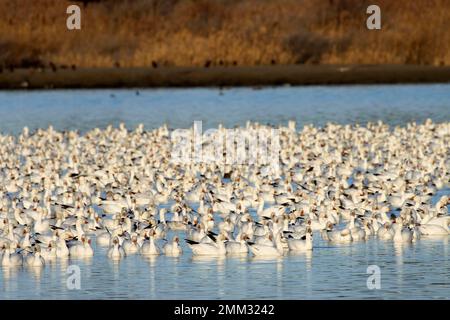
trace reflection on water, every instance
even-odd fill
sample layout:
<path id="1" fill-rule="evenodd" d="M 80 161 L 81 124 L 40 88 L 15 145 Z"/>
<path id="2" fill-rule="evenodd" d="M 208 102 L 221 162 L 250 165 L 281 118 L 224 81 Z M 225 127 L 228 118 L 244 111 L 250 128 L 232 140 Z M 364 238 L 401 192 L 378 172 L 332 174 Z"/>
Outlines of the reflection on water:
<path id="1" fill-rule="evenodd" d="M 292 299 L 367 298 L 397 299 L 402 298 L 449 298 L 448 280 L 450 276 L 448 249 L 448 238 L 424 238 L 413 244 L 400 244 L 372 239 L 365 242 L 356 242 L 351 245 L 333 245 L 323 242 L 318 235 L 314 240 L 315 249 L 311 252 L 302 254 L 287 253 L 283 258 L 258 258 L 247 256 L 239 256 L 215 258 L 211 257 L 192 257 L 184 243 L 183 247 L 188 253 L 176 258 L 161 256 L 145 256 L 133 255 L 119 261 L 111 261 L 107 257 L 105 248 L 95 247 L 96 255 L 91 260 L 71 260 L 67 263 L 60 259 L 53 265 L 48 265 L 44 268 L 2 268 L 0 283 L 1 297 L 6 299 L 19 298 L 90 299 L 94 298 L 113 299 L 123 298 L 146 299 L 179 299 L 183 298 L 196 299 L 250 299 L 254 298 L 267 299 L 279 298 Z M 67 265 L 79 264 L 81 271 L 81 290 L 70 290 L 66 287 L 67 273 Z M 381 290 L 369 290 L 366 285 L 368 274 L 366 273 L 368 265 L 378 265 L 381 270 Z"/>
<path id="2" fill-rule="evenodd" d="M 192 257 L 190 250 L 183 242 L 184 255 L 177 257 L 131 255 L 119 261 L 107 259 L 106 248 L 94 247 L 96 253 L 93 258 L 64 260 L 59 259 L 43 268 L 1 268 L 0 297 L 6 299 L 18 298 L 41 299 L 121 299 L 275 299 L 383 298 L 387 299 L 450 298 L 449 237 L 424 238 L 412 244 L 400 245 L 374 239 L 350 244 L 332 245 L 323 241 L 318 233 L 314 238 L 314 251 L 305 253 L 288 253 L 282 258 L 258 258 L 242 255 L 219 258 Z M 290 119 L 296 119 L 299 127 L 307 122 L 322 125 L 328 121 L 350 123 L 382 120 L 392 125 L 413 121 L 423 122 L 427 117 L 437 121 L 450 121 L 450 85 L 420 85 L 416 86 L 287 87 L 256 90 L 242 88 L 225 90 L 222 96 L 217 89 L 159 90 L 142 90 L 138 97 L 133 90 L 114 90 L 115 99 L 110 97 L 111 90 L 43 91 L 30 91 L 0 92 L 0 132 L 19 133 L 24 125 L 34 129 L 52 124 L 57 130 L 78 129 L 82 131 L 124 121 L 130 129 L 142 121 L 150 129 L 167 122 L 171 127 L 189 127 L 194 120 L 203 120 L 205 128 L 223 123 L 229 127 L 251 120 L 274 124 L 285 123 Z M 368 265 L 378 265 L 381 270 L 381 290 L 369 290 L 366 285 Z M 81 268 L 81 290 L 69 290 L 66 284 L 68 267 L 75 264 Z"/>

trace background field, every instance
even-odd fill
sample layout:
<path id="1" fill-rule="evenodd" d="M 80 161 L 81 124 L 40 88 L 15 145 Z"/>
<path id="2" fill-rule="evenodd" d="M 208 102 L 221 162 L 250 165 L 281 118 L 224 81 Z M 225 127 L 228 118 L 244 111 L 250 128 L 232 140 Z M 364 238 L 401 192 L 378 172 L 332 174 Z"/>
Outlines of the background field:
<path id="1" fill-rule="evenodd" d="M 86 5 L 78 1 L 50 0 L 9 0 L 0 2 L 0 67 L 36 67 L 48 65 L 86 67 L 143 67 L 155 65 L 185 66 L 299 64 L 403 64 L 450 65 L 450 1 L 443 0 L 234 0 L 107 0 L 90 2 Z M 78 3 L 82 9 L 82 31 L 68 31 L 66 27 L 66 7 L 71 3 Z M 367 5 L 377 3 L 382 8 L 382 31 L 368 31 L 365 26 Z"/>

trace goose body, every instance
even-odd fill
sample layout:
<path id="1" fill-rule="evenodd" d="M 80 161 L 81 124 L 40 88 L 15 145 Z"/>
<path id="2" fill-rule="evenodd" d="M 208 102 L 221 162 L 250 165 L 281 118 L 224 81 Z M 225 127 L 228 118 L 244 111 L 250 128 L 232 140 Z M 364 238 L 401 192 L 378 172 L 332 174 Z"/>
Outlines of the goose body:
<path id="1" fill-rule="evenodd" d="M 42 267 L 45 265 L 45 261 L 43 257 L 41 255 L 41 251 L 39 246 L 36 246 L 35 249 L 34 253 L 33 253 L 29 255 L 24 258 L 25 263 L 23 263 L 27 266 L 32 267 Z"/>
<path id="2" fill-rule="evenodd" d="M 249 242 L 248 241 L 249 249 L 254 256 L 281 256 L 285 253 L 284 252 L 283 246 L 281 242 L 281 238 L 280 233 L 279 233 L 275 235 L 275 238 L 271 245 L 259 244 Z"/>
<path id="3" fill-rule="evenodd" d="M 313 250 L 312 231 L 313 230 L 309 229 L 303 239 L 296 239 L 292 237 L 287 239 L 287 241 L 288 247 L 290 251 L 306 251 Z"/>
<path id="4" fill-rule="evenodd" d="M 133 254 L 139 252 L 140 248 L 140 245 L 139 247 L 137 236 L 133 235 L 130 240 L 127 240 L 123 241 L 122 245 L 123 249 L 127 255 Z"/>
<path id="5" fill-rule="evenodd" d="M 229 241 L 225 243 L 226 251 L 227 254 L 245 254 L 249 252 L 248 246 L 246 242 L 248 240 L 250 240 L 247 235 L 244 234 L 239 236 L 239 241 Z"/>
<path id="6" fill-rule="evenodd" d="M 179 239 L 176 235 L 172 240 L 172 241 L 165 244 L 162 249 L 164 254 L 170 256 L 179 256 L 183 252 L 181 247 L 179 244 Z"/>
<path id="7" fill-rule="evenodd" d="M 162 252 L 161 251 L 155 242 L 154 235 L 154 233 L 152 233 L 147 241 L 144 241 L 144 242 L 140 249 L 141 254 L 148 255 L 158 255 Z"/>
<path id="8" fill-rule="evenodd" d="M 442 225 L 436 224 L 428 223 L 419 226 L 420 233 L 425 236 L 429 236 L 438 235 L 438 236 L 449 235 L 448 227 L 446 230 Z"/>
<path id="9" fill-rule="evenodd" d="M 84 237 L 83 238 L 82 236 L 81 241 L 78 241 L 69 248 L 69 253 L 70 257 L 90 257 L 94 255 L 93 249 L 90 245 L 91 240 Z"/>
<path id="10" fill-rule="evenodd" d="M 0 257 L 2 266 L 43 266 L 57 259 L 90 257 L 94 255 L 90 237 L 103 248 L 94 254 L 106 253 L 110 259 L 119 259 L 132 254 L 178 256 L 182 254 L 221 257 L 234 254 L 281 258 L 286 251 L 307 252 L 313 250 L 312 232 L 317 231 L 332 246 L 341 243 L 351 246 L 357 241 L 392 241 L 396 244 L 410 243 L 416 245 L 432 236 L 447 237 L 450 233 L 449 197 L 445 188 L 449 186 L 450 176 L 448 161 L 450 122 L 434 123 L 428 120 L 421 124 L 391 127 L 380 122 L 361 125 L 328 123 L 323 126 L 306 125 L 298 132 L 293 124 L 277 126 L 277 141 L 272 140 L 273 126 L 249 122 L 243 127 L 234 128 L 240 137 L 269 146 L 277 146 L 279 160 L 266 162 L 257 152 L 257 161 L 239 164 L 196 161 L 173 161 L 172 129 L 165 126 L 145 131 L 141 124 L 131 131 L 122 124 L 93 129 L 81 134 L 75 130 L 59 131 L 49 128 L 30 131 L 27 127 L 17 136 L 0 134 Z M 220 140 L 213 136 L 205 138 L 204 147 Z M 179 242 L 179 236 L 188 239 L 185 252 Z M 216 133 L 227 134 L 229 130 L 220 125 Z M 194 136 L 188 135 L 186 142 L 194 143 Z M 167 242 L 166 235 L 176 235 Z M 255 137 L 247 129 L 259 134 Z M 358 242 L 358 248 L 367 244 Z M 260 139 L 271 135 L 269 140 Z"/>
<path id="11" fill-rule="evenodd" d="M 323 232 L 322 233 L 323 238 L 328 241 L 339 243 L 349 243 L 353 241 L 352 232 L 347 228 L 346 228 L 342 230 L 333 230 L 333 226 L 330 224 L 328 224 L 327 229 Z"/>
<path id="12" fill-rule="evenodd" d="M 6 245 L 1 258 L 1 264 L 3 267 L 20 266 L 23 264 L 23 260 L 22 255 L 15 253 L 15 250 L 11 250 L 9 243 L 8 245 Z"/>
<path id="13" fill-rule="evenodd" d="M 404 228 L 403 225 L 403 220 L 402 218 L 398 218 L 396 224 L 395 224 L 393 241 L 397 243 L 408 243 L 412 242 L 413 238 L 413 235 L 412 231 L 408 228 Z"/>
<path id="14" fill-rule="evenodd" d="M 119 243 L 119 239 L 117 237 L 113 239 L 112 246 L 108 249 L 107 254 L 107 255 L 110 259 L 117 260 L 125 257 L 126 255 L 125 251 L 124 250 L 120 245 Z"/>
<path id="15" fill-rule="evenodd" d="M 186 239 L 187 244 L 192 251 L 193 255 L 212 256 L 222 256 L 226 254 L 227 250 L 226 251 L 225 241 L 228 240 L 226 236 L 221 234 L 216 238 L 218 239 L 214 238 L 212 242 L 208 243 L 197 242 L 190 240 Z"/>

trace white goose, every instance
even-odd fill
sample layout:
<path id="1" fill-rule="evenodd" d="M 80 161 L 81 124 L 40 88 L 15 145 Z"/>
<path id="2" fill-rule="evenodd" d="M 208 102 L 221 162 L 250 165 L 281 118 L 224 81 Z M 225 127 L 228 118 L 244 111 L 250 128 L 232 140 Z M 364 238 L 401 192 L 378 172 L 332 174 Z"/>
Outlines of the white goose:
<path id="1" fill-rule="evenodd" d="M 163 247 L 163 251 L 165 255 L 172 256 L 177 256 L 181 255 L 183 251 L 182 250 L 181 246 L 179 244 L 179 240 L 178 236 L 174 236 L 171 242 L 166 243 Z"/>
<path id="2" fill-rule="evenodd" d="M 226 248 L 225 243 L 228 239 L 226 235 L 220 233 L 217 238 L 211 234 L 207 234 L 214 241 L 211 243 L 201 243 L 197 242 L 187 239 L 185 240 L 188 245 L 191 249 L 194 255 L 220 256 L 224 256 L 227 252 Z"/>
<path id="3" fill-rule="evenodd" d="M 389 222 L 386 222 L 383 226 L 378 229 L 377 235 L 379 239 L 384 240 L 392 240 L 394 236 L 394 231 Z"/>
<path id="4" fill-rule="evenodd" d="M 69 248 L 69 253 L 71 257 L 90 257 L 94 255 L 93 249 L 92 248 L 90 244 L 91 244 L 91 239 L 87 238 L 86 236 L 82 235 L 80 240 L 78 241 Z"/>
<path id="5" fill-rule="evenodd" d="M 133 234 L 129 240 L 127 239 L 123 241 L 122 245 L 123 249 L 127 255 L 133 254 L 139 252 L 140 248 L 140 247 L 138 244 L 138 238 L 136 234 Z"/>
<path id="6" fill-rule="evenodd" d="M 41 250 L 40 246 L 34 246 L 34 251 L 33 253 L 28 255 L 24 258 L 25 264 L 26 266 L 33 267 L 42 267 L 45 265 L 45 261 L 43 257 L 41 255 Z"/>
<path id="7" fill-rule="evenodd" d="M 438 224 L 434 224 L 431 222 L 424 224 L 419 224 L 418 227 L 419 230 L 421 235 L 428 236 L 444 236 L 449 234 L 449 230 L 443 227 L 442 225 Z"/>
<path id="8" fill-rule="evenodd" d="M 287 239 L 288 247 L 290 251 L 304 251 L 313 250 L 313 239 L 312 232 L 311 228 L 307 228 L 305 236 L 301 239 L 295 239 L 291 237 Z"/>
<path id="9" fill-rule="evenodd" d="M 281 242 L 281 237 L 280 233 L 277 233 L 274 238 L 272 245 L 264 245 L 258 244 L 251 242 L 247 242 L 250 250 L 254 256 L 281 256 L 285 253 L 284 252 L 283 246 Z"/>
<path id="10" fill-rule="evenodd" d="M 148 240 L 145 240 L 140 249 L 140 253 L 144 255 L 159 255 L 161 251 L 155 242 L 155 232 L 153 229 L 149 231 L 148 236 Z"/>
<path id="11" fill-rule="evenodd" d="M 403 222 L 403 218 L 399 217 L 398 217 L 394 226 L 394 234 L 393 241 L 396 243 L 407 243 L 412 242 L 413 238 L 413 236 L 412 231 L 408 228 L 404 228 Z"/>
<path id="12" fill-rule="evenodd" d="M 360 226 L 359 221 L 357 224 L 355 220 L 356 220 L 355 214 L 356 213 L 352 212 L 350 218 L 350 222 L 347 226 L 346 228 L 349 230 L 350 230 L 352 239 L 354 241 L 362 240 L 366 239 L 366 233 L 364 229 Z"/>
<path id="13" fill-rule="evenodd" d="M 57 247 L 56 242 L 52 240 L 48 245 L 48 246 L 42 249 L 41 250 L 41 254 L 42 258 L 46 261 L 52 261 L 56 259 L 57 257 Z"/>
<path id="14" fill-rule="evenodd" d="M 3 245 L 3 254 L 1 262 L 1 265 L 5 267 L 16 266 L 21 266 L 23 262 L 22 257 L 22 255 L 20 254 L 15 253 L 15 251 L 11 246 L 11 244 L 7 243 Z"/>
<path id="15" fill-rule="evenodd" d="M 112 246 L 108 249 L 107 254 L 107 256 L 111 259 L 115 260 L 120 259 L 126 256 L 126 254 L 123 248 L 120 246 L 118 237 L 114 237 L 113 241 L 112 242 Z"/>
<path id="16" fill-rule="evenodd" d="M 60 234 L 56 244 L 56 254 L 58 258 L 67 258 L 69 255 L 69 249 L 64 238 L 64 237 L 65 236 Z"/>
<path id="17" fill-rule="evenodd" d="M 245 234 L 240 234 L 237 240 L 238 241 L 229 241 L 225 243 L 226 249 L 226 253 L 229 254 L 244 254 L 248 253 L 248 246 L 246 242 L 250 240 L 250 238 Z"/>
<path id="18" fill-rule="evenodd" d="M 351 231 L 347 228 L 346 228 L 342 230 L 333 230 L 333 225 L 330 223 L 327 224 L 327 229 L 323 232 L 322 233 L 322 237 L 326 240 L 331 242 L 342 243 L 348 243 L 353 241 L 352 235 Z"/>

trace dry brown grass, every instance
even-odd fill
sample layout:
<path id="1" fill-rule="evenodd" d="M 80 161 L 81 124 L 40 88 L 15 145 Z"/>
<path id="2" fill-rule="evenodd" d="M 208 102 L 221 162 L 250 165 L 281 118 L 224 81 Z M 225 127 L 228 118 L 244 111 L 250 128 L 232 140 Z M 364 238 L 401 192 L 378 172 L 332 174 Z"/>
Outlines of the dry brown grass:
<path id="1" fill-rule="evenodd" d="M 70 1 L 56 0 L 9 0 L 0 2 L 0 66 L 37 66 L 50 63 L 88 67 L 131 66 L 150 66 L 154 60 L 160 65 L 202 66 L 209 61 L 213 65 L 246 65 L 303 63 L 310 64 L 351 63 L 374 64 L 396 63 L 443 65 L 450 65 L 450 0 L 440 0 L 247 0 L 105 0 L 89 4 L 85 7 L 79 3 L 82 9 L 82 31 L 68 31 L 65 26 L 65 10 Z M 368 31 L 365 26 L 367 6 L 373 3 L 380 5 L 382 12 L 382 31 Z"/>

